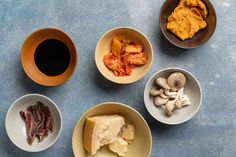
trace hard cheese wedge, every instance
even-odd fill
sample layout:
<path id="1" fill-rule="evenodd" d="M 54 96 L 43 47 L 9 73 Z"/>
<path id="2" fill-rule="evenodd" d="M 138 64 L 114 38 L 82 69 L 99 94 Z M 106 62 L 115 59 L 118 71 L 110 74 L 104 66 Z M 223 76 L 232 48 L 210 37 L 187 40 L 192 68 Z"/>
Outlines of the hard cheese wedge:
<path id="1" fill-rule="evenodd" d="M 103 116 L 96 116 L 87 118 L 85 125 L 84 132 L 84 136 L 83 141 L 85 149 L 91 154 L 94 155 L 101 146 L 113 143 L 116 141 L 118 134 L 121 130 L 122 127 L 125 123 L 124 119 L 122 116 L 118 115 L 107 115 Z"/>

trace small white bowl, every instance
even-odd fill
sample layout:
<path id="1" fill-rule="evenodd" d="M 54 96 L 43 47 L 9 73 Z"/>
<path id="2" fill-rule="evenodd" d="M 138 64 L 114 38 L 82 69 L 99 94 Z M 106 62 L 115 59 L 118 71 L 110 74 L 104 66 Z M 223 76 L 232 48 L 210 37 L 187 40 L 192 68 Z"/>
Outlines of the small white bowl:
<path id="1" fill-rule="evenodd" d="M 153 117 L 160 122 L 171 125 L 174 125 L 183 123 L 191 119 L 198 111 L 201 105 L 202 97 L 202 93 L 201 89 L 200 84 L 193 74 L 183 69 L 179 68 L 168 68 L 159 71 L 153 75 L 147 83 L 144 92 L 144 99 L 145 105 L 148 111 L 151 115 Z M 182 72 L 186 77 L 186 83 L 184 87 L 184 94 L 187 94 L 190 99 L 191 103 L 190 105 L 174 111 L 173 115 L 169 117 L 165 114 L 164 110 L 160 107 L 156 107 L 153 102 L 153 98 L 150 94 L 151 87 L 152 88 L 155 84 L 155 79 L 159 77 L 162 77 L 167 78 L 172 72 Z"/>
<path id="2" fill-rule="evenodd" d="M 29 94 L 23 96 L 19 98 L 12 104 L 7 113 L 5 121 L 5 125 L 6 131 L 10 139 L 16 146 L 25 151 L 32 152 L 37 152 L 42 151 L 48 148 L 54 144 L 58 138 L 60 134 L 62 126 L 62 117 L 58 107 L 57 106 L 54 102 L 47 97 L 39 94 Z M 22 119 L 19 113 L 21 111 L 25 111 L 27 107 L 31 105 L 35 105 L 36 101 L 40 101 L 50 109 L 53 119 L 53 132 L 49 133 L 48 137 L 41 142 L 39 144 L 36 138 L 32 144 L 33 145 L 29 145 L 27 142 L 26 128 L 25 123 Z"/>

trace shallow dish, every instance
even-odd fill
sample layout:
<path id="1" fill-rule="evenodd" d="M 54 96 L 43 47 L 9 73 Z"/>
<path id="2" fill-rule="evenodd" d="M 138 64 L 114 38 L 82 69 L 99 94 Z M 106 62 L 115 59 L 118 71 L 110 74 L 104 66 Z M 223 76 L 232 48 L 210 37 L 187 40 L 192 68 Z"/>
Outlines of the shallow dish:
<path id="1" fill-rule="evenodd" d="M 21 52 L 21 61 L 23 68 L 25 72 L 31 79 L 32 80 L 39 84 L 46 86 L 55 86 L 63 83 L 69 79 L 75 71 L 77 64 L 78 57 L 77 56 L 77 49 L 74 43 L 70 37 L 64 32 L 63 31 L 56 28 L 43 28 L 38 30 L 31 33 L 26 39 L 22 47 Z M 61 41 L 68 47 L 70 54 L 70 61 L 69 65 L 65 71 L 61 74 L 54 76 L 50 76 L 46 75 L 39 70 L 35 63 L 34 55 L 35 57 L 35 51 L 39 44 L 48 39 L 56 39 Z"/>
<path id="2" fill-rule="evenodd" d="M 99 40 L 96 47 L 95 54 L 95 60 L 97 68 L 104 77 L 113 82 L 121 84 L 127 84 L 135 82 L 141 79 L 149 70 L 152 64 L 153 52 L 151 44 L 145 35 L 133 28 L 129 27 L 118 27 L 107 31 Z M 112 39 L 112 38 L 116 36 L 119 36 L 137 41 L 142 42 L 144 46 L 144 53 L 148 56 L 148 60 L 146 64 L 142 66 L 137 67 L 137 66 L 134 68 L 132 74 L 129 76 L 115 76 L 113 72 L 107 68 L 103 62 L 103 58 L 106 54 L 110 53 L 110 47 Z"/>
<path id="3" fill-rule="evenodd" d="M 202 2 L 206 5 L 208 12 L 207 19 L 206 17 L 207 27 L 201 30 L 194 35 L 193 38 L 189 39 L 183 41 L 180 39 L 174 34 L 168 30 L 167 29 L 167 19 L 169 16 L 174 10 L 179 3 L 180 0 L 166 0 L 163 4 L 160 11 L 160 18 L 159 16 L 160 21 L 160 25 L 162 32 L 167 39 L 173 44 L 178 47 L 186 49 L 196 48 L 196 47 L 200 46 L 208 41 L 214 32 L 216 27 L 216 23 L 217 19 L 215 11 L 213 6 L 209 0 L 202 0 Z"/>
<path id="4" fill-rule="evenodd" d="M 6 131 L 11 141 L 18 147 L 23 150 L 30 152 L 37 152 L 42 151 L 48 148 L 54 144 L 58 138 L 60 134 L 62 126 L 62 117 L 58 107 L 57 106 L 54 102 L 45 96 L 38 94 L 29 94 L 23 96 L 19 98 L 12 104 L 7 113 L 5 121 L 5 125 Z M 47 138 L 45 138 L 42 142 L 38 143 L 37 139 L 35 139 L 31 146 L 27 142 L 26 128 L 25 123 L 20 116 L 19 112 L 21 111 L 25 111 L 28 106 L 33 105 L 38 101 L 40 101 L 50 109 L 53 119 L 53 132 L 49 134 Z"/>
<path id="5" fill-rule="evenodd" d="M 86 151 L 83 146 L 83 130 L 86 118 L 88 117 L 100 115 L 105 115 L 118 114 L 124 117 L 127 122 L 129 122 L 135 126 L 135 137 L 133 143 L 128 146 L 128 152 L 126 156 L 127 157 L 149 157 L 151 152 L 152 144 L 152 139 L 150 130 L 148 125 L 144 119 L 137 111 L 126 105 L 120 103 L 114 102 L 107 102 L 100 104 L 88 110 L 80 119 L 75 126 L 72 138 L 72 146 L 74 154 L 75 157 L 91 157 L 89 156 L 98 157 L 119 157 L 119 156 L 113 153 L 105 147 L 103 147 L 94 155 L 89 155 Z"/>
<path id="6" fill-rule="evenodd" d="M 171 125 L 183 123 L 191 119 L 198 111 L 201 105 L 202 97 L 202 93 L 201 89 L 200 84 L 196 78 L 189 72 L 183 69 L 179 68 L 168 68 L 159 71 L 152 76 L 147 83 L 144 92 L 144 99 L 145 105 L 148 111 L 152 116 L 154 118 L 160 122 Z M 170 117 L 166 116 L 162 108 L 158 107 L 155 106 L 153 102 L 153 98 L 150 94 L 151 87 L 152 88 L 155 84 L 155 79 L 159 77 L 163 77 L 165 78 L 169 76 L 169 75 L 174 72 L 181 72 L 185 75 L 186 79 L 186 83 L 184 87 L 184 93 L 187 94 L 190 99 L 191 103 L 190 105 L 174 111 L 173 115 Z"/>

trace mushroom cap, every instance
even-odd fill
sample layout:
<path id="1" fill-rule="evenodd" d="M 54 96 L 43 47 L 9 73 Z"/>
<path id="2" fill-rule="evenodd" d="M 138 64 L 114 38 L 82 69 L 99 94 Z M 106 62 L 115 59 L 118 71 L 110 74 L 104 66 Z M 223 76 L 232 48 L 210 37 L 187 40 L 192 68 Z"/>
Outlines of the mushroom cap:
<path id="1" fill-rule="evenodd" d="M 157 87 L 153 87 L 150 91 L 150 95 L 155 96 L 159 95 L 160 93 L 159 89 Z"/>
<path id="2" fill-rule="evenodd" d="M 153 102 L 154 100 L 154 104 L 157 106 L 160 106 L 166 104 L 168 101 L 168 99 L 163 98 L 159 96 L 155 96 L 157 97 L 154 97 Z"/>
<path id="3" fill-rule="evenodd" d="M 177 91 L 184 86 L 186 82 L 186 78 L 183 73 L 179 72 L 175 72 L 171 74 L 170 75 L 167 79 L 167 82 L 170 87 L 171 87 L 171 91 Z"/>
<path id="4" fill-rule="evenodd" d="M 170 87 L 167 82 L 167 79 L 162 77 L 158 77 L 155 82 L 156 82 L 157 85 L 165 89 L 168 89 L 169 91 Z"/>

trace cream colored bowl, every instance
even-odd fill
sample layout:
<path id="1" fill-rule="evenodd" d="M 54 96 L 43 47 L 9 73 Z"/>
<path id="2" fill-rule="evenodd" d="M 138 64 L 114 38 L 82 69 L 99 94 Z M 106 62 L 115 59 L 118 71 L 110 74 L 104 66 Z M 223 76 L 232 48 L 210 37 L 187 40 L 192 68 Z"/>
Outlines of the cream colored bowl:
<path id="1" fill-rule="evenodd" d="M 83 130 L 86 118 L 88 117 L 100 115 L 105 115 L 118 114 L 124 117 L 126 121 L 132 124 L 134 124 L 135 128 L 135 137 L 133 143 L 128 146 L 128 151 L 126 157 L 149 157 L 151 152 L 152 146 L 152 139 L 150 130 L 148 125 L 144 119 L 137 111 L 130 107 L 126 105 L 120 103 L 114 102 L 107 102 L 100 104 L 90 109 L 83 115 L 75 126 L 72 138 L 72 144 L 73 152 L 75 157 L 120 157 L 114 153 L 113 153 L 108 149 L 106 147 L 102 147 L 95 155 L 89 155 L 86 151 L 83 146 Z"/>
<path id="2" fill-rule="evenodd" d="M 133 28 L 129 27 L 118 27 L 107 31 L 99 40 L 96 47 L 95 54 L 95 61 L 98 69 L 103 76 L 109 80 L 116 83 L 123 84 L 127 84 L 135 82 L 141 79 L 149 70 L 152 64 L 153 52 L 151 44 L 145 35 Z M 148 61 L 145 65 L 137 67 L 137 66 L 134 68 L 132 74 L 129 76 L 124 76 L 118 77 L 114 75 L 112 71 L 107 68 L 103 62 L 103 58 L 106 54 L 110 53 L 110 48 L 112 39 L 116 36 L 123 37 L 125 37 L 124 38 L 133 40 L 138 41 L 143 43 L 145 50 L 144 48 L 144 52 L 148 57 Z"/>

